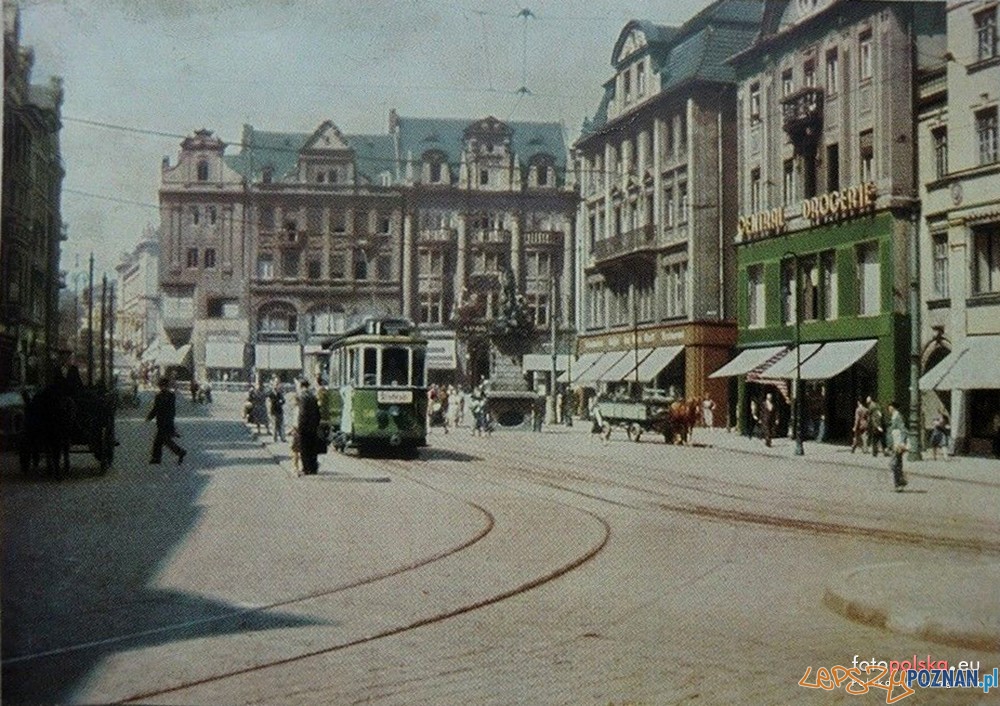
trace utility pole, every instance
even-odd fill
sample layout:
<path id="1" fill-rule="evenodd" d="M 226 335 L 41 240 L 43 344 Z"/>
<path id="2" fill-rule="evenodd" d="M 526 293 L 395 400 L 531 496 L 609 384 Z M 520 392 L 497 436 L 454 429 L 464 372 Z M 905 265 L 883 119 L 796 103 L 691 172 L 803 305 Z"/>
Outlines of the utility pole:
<path id="1" fill-rule="evenodd" d="M 550 303 L 548 309 L 550 324 L 551 367 L 550 374 L 548 419 L 550 424 L 555 424 L 557 421 L 556 380 L 557 375 L 556 320 L 555 314 L 556 292 L 556 282 L 554 277 L 551 277 L 550 271 Z"/>
<path id="2" fill-rule="evenodd" d="M 88 385 L 93 385 L 94 368 L 93 333 L 93 306 L 94 284 L 94 256 L 92 251 L 89 260 L 88 306 L 88 319 L 87 342 L 88 351 L 87 358 Z"/>
<path id="3" fill-rule="evenodd" d="M 919 380 L 920 374 L 920 354 L 921 350 L 920 335 L 921 318 L 920 313 L 919 272 L 919 214 L 915 205 L 910 217 L 911 225 L 909 256 L 909 299 L 911 339 L 910 372 L 910 392 L 908 430 L 909 442 L 908 461 L 918 461 L 922 459 L 922 445 Z"/>

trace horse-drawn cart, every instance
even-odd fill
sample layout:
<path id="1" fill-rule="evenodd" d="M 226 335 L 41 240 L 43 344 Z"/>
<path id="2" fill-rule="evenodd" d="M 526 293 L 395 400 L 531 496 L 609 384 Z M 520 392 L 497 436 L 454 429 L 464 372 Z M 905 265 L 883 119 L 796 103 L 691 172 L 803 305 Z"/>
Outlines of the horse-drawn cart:
<path id="1" fill-rule="evenodd" d="M 698 403 L 661 397 L 648 397 L 641 400 L 599 400 L 595 409 L 595 419 L 601 427 L 601 433 L 605 439 L 609 438 L 611 431 L 614 427 L 624 428 L 629 439 L 638 443 L 643 433 L 648 432 L 663 435 L 665 443 L 687 443 L 694 422 L 692 410 L 698 410 Z"/>
<path id="2" fill-rule="evenodd" d="M 93 454 L 101 473 L 105 473 L 113 461 L 115 444 L 115 394 L 96 386 L 70 389 L 63 385 L 50 385 L 26 402 L 24 425 L 20 447 L 21 470 L 26 474 L 37 471 L 40 460 L 44 457 L 48 472 L 58 477 L 69 470 L 69 456 L 71 452 Z"/>

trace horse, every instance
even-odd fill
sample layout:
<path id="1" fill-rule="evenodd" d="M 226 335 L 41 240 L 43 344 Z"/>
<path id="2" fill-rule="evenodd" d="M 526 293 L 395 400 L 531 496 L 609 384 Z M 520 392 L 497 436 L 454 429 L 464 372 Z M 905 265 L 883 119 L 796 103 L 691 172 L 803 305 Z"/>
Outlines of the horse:
<path id="1" fill-rule="evenodd" d="M 690 398 L 692 399 L 674 401 L 666 408 L 660 411 L 653 419 L 651 425 L 652 430 L 663 435 L 666 442 L 678 445 L 690 444 L 693 428 L 702 421 L 702 398 Z"/>

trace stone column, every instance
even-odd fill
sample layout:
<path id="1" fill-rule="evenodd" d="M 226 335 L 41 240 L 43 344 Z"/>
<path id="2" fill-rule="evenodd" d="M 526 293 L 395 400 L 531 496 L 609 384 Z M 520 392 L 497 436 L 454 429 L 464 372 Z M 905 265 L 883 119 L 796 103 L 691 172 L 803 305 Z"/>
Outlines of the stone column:
<path id="1" fill-rule="evenodd" d="M 510 259 L 510 265 L 513 275 L 517 291 L 522 291 L 523 282 L 521 276 L 520 258 L 523 250 L 522 243 L 522 230 L 521 226 L 522 214 L 516 210 L 508 214 L 511 225 L 511 235 L 509 255 Z"/>
<path id="2" fill-rule="evenodd" d="M 458 222 L 457 243 L 454 285 L 454 300 L 456 307 L 464 303 L 463 291 L 466 283 L 466 263 L 467 241 L 467 226 L 468 216 L 464 212 L 459 214 Z"/>
<path id="3" fill-rule="evenodd" d="M 402 309 L 404 317 L 413 318 L 413 241 L 414 237 L 413 230 L 413 214 L 405 211 L 403 221 L 402 261 L 401 266 L 402 290 Z"/>

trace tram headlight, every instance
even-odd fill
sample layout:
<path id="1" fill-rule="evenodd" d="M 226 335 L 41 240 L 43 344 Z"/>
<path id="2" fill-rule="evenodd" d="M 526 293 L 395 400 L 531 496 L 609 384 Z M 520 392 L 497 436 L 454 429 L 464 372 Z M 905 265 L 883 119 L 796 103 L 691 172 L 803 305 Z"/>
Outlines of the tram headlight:
<path id="1" fill-rule="evenodd" d="M 398 417 L 400 413 L 400 408 L 396 405 L 391 405 L 388 410 L 389 415 L 393 417 Z"/>

